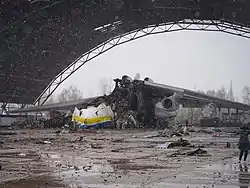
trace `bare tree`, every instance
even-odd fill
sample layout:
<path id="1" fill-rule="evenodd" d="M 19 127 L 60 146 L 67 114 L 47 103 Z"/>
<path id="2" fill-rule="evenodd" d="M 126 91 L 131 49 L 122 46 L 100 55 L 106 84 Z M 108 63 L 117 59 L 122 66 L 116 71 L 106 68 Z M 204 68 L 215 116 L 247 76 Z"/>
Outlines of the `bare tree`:
<path id="1" fill-rule="evenodd" d="M 193 124 L 194 116 L 194 110 L 196 109 L 192 108 L 188 108 L 187 111 L 187 116 L 190 123 Z"/>
<path id="2" fill-rule="evenodd" d="M 248 86 L 244 86 L 243 91 L 242 90 L 243 94 L 242 98 L 244 103 L 249 104 L 250 104 L 250 87 Z"/>
<path id="3" fill-rule="evenodd" d="M 52 94 L 47 100 L 45 103 L 46 104 L 52 104 L 56 102 L 55 99 L 55 98 Z"/>
<path id="4" fill-rule="evenodd" d="M 44 93 L 41 99 L 43 100 L 39 101 L 39 106 L 41 103 L 42 105 L 44 101 L 44 104 L 52 104 L 56 102 L 54 96 L 49 94 L 50 93 Z"/>
<path id="5" fill-rule="evenodd" d="M 100 80 L 101 95 L 105 95 L 105 94 L 107 95 L 111 93 L 113 88 L 113 80 L 111 79 L 104 79 Z"/>
<path id="6" fill-rule="evenodd" d="M 185 108 L 180 108 L 178 115 L 177 114 L 176 119 L 180 124 L 184 124 L 187 117 L 187 109 Z"/>
<path id="7" fill-rule="evenodd" d="M 75 86 L 71 86 L 67 89 L 63 89 L 61 93 L 59 94 L 57 98 L 58 102 L 64 102 L 72 100 L 76 100 L 84 98 L 83 97 L 83 95 L 81 91 Z"/>
<path id="8" fill-rule="evenodd" d="M 201 117 L 201 113 L 202 109 L 200 108 L 195 108 L 193 114 L 193 122 L 194 124 L 198 124 Z"/>
<path id="9" fill-rule="evenodd" d="M 197 92 L 199 93 L 206 94 L 206 92 L 202 90 L 199 90 L 198 88 Z"/>
<path id="10" fill-rule="evenodd" d="M 198 123 L 201 116 L 201 109 L 199 108 L 181 108 L 179 112 L 177 117 L 176 118 L 180 123 L 184 124 L 186 119 L 188 119 L 191 124 L 194 124 Z M 205 92 L 201 90 L 197 90 L 197 92 L 205 94 Z"/>
<path id="11" fill-rule="evenodd" d="M 220 87 L 222 88 L 220 89 L 216 92 L 216 97 L 223 99 L 227 99 L 226 98 L 227 93 L 224 87 Z"/>
<path id="12" fill-rule="evenodd" d="M 208 95 L 212 96 L 216 96 L 216 92 L 213 90 L 209 90 L 205 93 Z"/>
<path id="13" fill-rule="evenodd" d="M 240 100 L 236 95 L 235 100 L 235 102 L 240 102 Z"/>

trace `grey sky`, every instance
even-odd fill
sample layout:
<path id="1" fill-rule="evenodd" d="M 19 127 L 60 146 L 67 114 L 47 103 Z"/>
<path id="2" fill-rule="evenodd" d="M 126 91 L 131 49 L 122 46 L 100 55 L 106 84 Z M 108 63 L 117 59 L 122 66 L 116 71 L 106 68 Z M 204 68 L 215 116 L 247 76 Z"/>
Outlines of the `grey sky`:
<path id="1" fill-rule="evenodd" d="M 116 47 L 102 55 L 87 63 L 60 86 L 56 93 L 60 92 L 64 88 L 75 85 L 83 92 L 85 97 L 95 95 L 99 92 L 100 80 L 105 79 L 110 79 L 116 77 L 120 77 L 125 74 L 134 77 L 137 72 L 141 73 L 141 78 L 148 76 L 156 82 L 181 87 L 188 89 L 217 89 L 224 85 L 228 89 L 230 85 L 230 80 L 233 80 L 233 86 L 234 94 L 241 98 L 242 89 L 244 85 L 250 85 L 249 73 L 250 69 L 250 40 L 248 39 L 217 32 L 181 31 L 177 32 L 167 33 L 145 37 Z"/>

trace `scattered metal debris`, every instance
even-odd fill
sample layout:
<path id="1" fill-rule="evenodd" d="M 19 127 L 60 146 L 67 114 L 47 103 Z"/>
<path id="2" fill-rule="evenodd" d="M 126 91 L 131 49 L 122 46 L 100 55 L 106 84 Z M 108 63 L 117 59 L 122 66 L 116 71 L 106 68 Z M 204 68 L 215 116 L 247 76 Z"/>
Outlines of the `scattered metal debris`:
<path id="1" fill-rule="evenodd" d="M 186 153 L 187 156 L 191 156 L 198 155 L 198 156 L 207 155 L 207 151 L 200 148 L 197 149 L 193 151 L 190 151 Z"/>
<path id="2" fill-rule="evenodd" d="M 126 112 L 121 115 L 120 116 L 117 120 L 116 123 L 117 126 L 115 126 L 119 129 L 135 128 L 138 128 L 138 124 L 140 123 L 137 122 L 135 113 L 133 111 L 130 111 Z"/>
<path id="3" fill-rule="evenodd" d="M 27 155 L 23 153 L 21 153 L 17 156 L 24 157 Z"/>
<path id="4" fill-rule="evenodd" d="M 104 147 L 95 143 L 91 143 L 90 146 L 91 144 L 91 148 L 96 149 L 102 149 Z"/>
<path id="5" fill-rule="evenodd" d="M 172 142 L 168 145 L 168 148 L 180 147 L 184 147 L 189 146 L 192 144 L 187 140 L 185 140 L 181 138 L 179 140 Z"/>
<path id="6" fill-rule="evenodd" d="M 39 140 L 41 141 L 36 141 L 36 144 L 51 144 L 51 142 L 46 140 L 45 141 Z"/>

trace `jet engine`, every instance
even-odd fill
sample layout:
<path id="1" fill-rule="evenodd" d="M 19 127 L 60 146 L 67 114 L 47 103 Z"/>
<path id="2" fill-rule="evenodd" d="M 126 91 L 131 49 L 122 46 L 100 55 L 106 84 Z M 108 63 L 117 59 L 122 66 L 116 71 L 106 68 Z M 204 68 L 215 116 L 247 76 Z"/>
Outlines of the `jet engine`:
<path id="1" fill-rule="evenodd" d="M 166 98 L 161 101 L 162 107 L 169 111 L 171 111 L 171 109 L 175 107 L 174 105 L 174 101 L 173 100 L 169 98 Z"/>
<path id="2" fill-rule="evenodd" d="M 180 109 L 180 104 L 177 102 L 175 94 L 174 96 L 166 97 L 162 100 L 157 103 L 156 102 L 155 109 L 155 114 L 157 117 L 164 118 L 170 118 L 175 117 L 178 113 L 179 107 Z"/>

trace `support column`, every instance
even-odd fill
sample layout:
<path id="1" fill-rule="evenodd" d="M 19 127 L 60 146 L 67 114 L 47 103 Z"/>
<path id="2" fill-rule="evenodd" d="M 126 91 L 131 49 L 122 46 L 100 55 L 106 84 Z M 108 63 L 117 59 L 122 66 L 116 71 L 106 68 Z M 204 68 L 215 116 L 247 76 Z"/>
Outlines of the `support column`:
<path id="1" fill-rule="evenodd" d="M 1 111 L 0 115 L 1 115 L 8 110 L 6 110 L 7 103 L 3 103 L 1 106 Z"/>
<path id="2" fill-rule="evenodd" d="M 231 116 L 230 109 L 228 109 L 229 120 L 230 126 L 231 124 Z"/>

